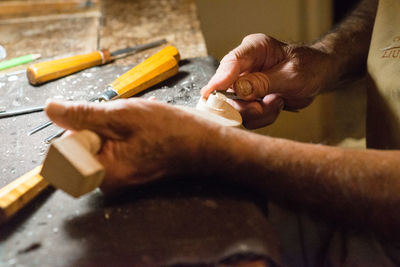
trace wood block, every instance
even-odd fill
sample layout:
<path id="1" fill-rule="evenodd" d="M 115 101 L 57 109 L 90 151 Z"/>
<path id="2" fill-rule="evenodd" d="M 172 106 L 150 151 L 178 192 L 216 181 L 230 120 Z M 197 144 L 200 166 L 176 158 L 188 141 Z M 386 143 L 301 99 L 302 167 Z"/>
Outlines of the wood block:
<path id="1" fill-rule="evenodd" d="M 41 174 L 49 183 L 58 188 L 75 197 L 78 197 L 95 189 L 101 184 L 105 173 L 104 167 L 96 160 L 94 156 L 99 150 L 101 146 L 101 140 L 98 135 L 88 130 L 83 130 L 61 138 L 52 143 L 50 147 L 42 168 Z"/>
<path id="2" fill-rule="evenodd" d="M 227 101 L 227 97 L 220 93 L 212 93 L 207 100 L 201 97 L 196 107 L 197 114 L 208 119 L 225 126 L 238 127 L 242 126 L 242 118 L 239 112 L 231 105 Z"/>

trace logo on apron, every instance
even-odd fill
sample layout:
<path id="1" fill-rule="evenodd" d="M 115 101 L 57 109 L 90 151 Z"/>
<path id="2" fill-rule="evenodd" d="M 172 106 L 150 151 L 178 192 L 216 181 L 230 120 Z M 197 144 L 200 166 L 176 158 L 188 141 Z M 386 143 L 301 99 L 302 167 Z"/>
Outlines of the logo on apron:
<path id="1" fill-rule="evenodd" d="M 380 49 L 382 52 L 381 58 L 389 58 L 400 59 L 400 36 L 397 36 L 393 38 L 391 44 L 384 48 Z"/>

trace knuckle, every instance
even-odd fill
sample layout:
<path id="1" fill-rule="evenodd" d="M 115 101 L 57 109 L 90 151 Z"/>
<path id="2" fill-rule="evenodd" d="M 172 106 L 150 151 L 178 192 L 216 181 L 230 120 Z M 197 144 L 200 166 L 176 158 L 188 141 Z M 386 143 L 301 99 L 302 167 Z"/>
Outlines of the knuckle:
<path id="1" fill-rule="evenodd" d="M 238 48 L 234 48 L 236 49 L 232 50 L 226 55 L 222 58 L 221 63 L 223 63 L 235 61 L 238 59 L 236 55 L 235 50 Z"/>
<path id="2" fill-rule="evenodd" d="M 114 101 L 113 105 L 108 106 L 108 108 L 104 110 L 103 119 L 106 120 L 107 127 L 113 130 L 117 135 L 125 137 L 130 135 L 132 130 L 135 126 L 135 122 L 134 118 L 139 116 L 141 114 L 137 110 L 137 104 L 133 103 L 136 101 L 127 100 L 125 101 Z M 135 117 L 132 115 L 135 114 Z"/>
<path id="3" fill-rule="evenodd" d="M 263 46 L 272 38 L 265 35 L 266 34 L 257 33 L 256 34 L 252 34 L 248 35 L 243 39 L 241 44 L 236 48 L 232 51 L 230 51 L 234 53 L 235 58 L 240 59 L 245 58 L 251 55 L 254 55 L 257 51 L 260 46 Z"/>
<path id="4" fill-rule="evenodd" d="M 255 53 L 257 49 L 257 43 L 253 41 L 247 41 L 249 42 L 244 42 L 232 51 L 236 59 L 243 59 Z"/>
<path id="5" fill-rule="evenodd" d="M 290 45 L 285 48 L 285 51 L 289 60 L 289 65 L 292 69 L 293 71 L 298 72 L 299 72 L 312 62 L 313 56 L 308 48 L 300 46 Z"/>
<path id="6" fill-rule="evenodd" d="M 259 42 L 268 41 L 272 38 L 262 33 L 255 33 L 253 34 L 252 34 L 245 36 L 242 42 Z"/>

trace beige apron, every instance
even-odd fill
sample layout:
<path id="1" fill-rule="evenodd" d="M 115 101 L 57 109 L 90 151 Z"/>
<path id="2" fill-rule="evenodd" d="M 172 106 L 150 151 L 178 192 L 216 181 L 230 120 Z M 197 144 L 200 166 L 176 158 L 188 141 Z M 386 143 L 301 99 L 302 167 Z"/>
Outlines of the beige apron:
<path id="1" fill-rule="evenodd" d="M 368 87 L 367 124 L 367 146 L 371 148 L 388 149 L 400 149 L 400 0 L 381 0 L 379 3 L 368 59 L 368 70 L 371 80 L 370 86 Z"/>

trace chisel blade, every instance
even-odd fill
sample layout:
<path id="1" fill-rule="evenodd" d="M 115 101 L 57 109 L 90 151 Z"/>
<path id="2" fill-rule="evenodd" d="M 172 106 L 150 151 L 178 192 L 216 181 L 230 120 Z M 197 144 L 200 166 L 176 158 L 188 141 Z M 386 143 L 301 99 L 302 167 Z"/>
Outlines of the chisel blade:
<path id="1" fill-rule="evenodd" d="M 129 47 L 111 52 L 111 57 L 112 55 L 113 59 L 116 59 L 127 56 L 133 53 L 134 53 L 151 48 L 159 46 L 168 42 L 164 39 L 163 39 L 161 40 L 160 40 L 145 44 L 142 45 L 138 45 L 133 47 Z"/>

